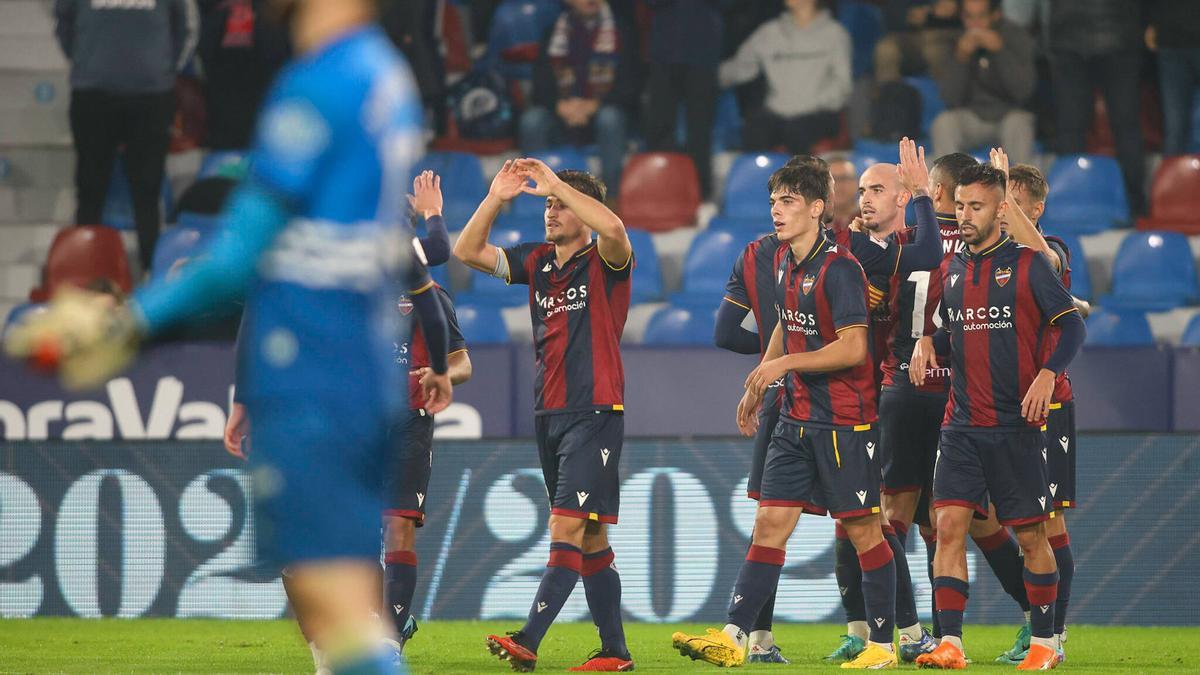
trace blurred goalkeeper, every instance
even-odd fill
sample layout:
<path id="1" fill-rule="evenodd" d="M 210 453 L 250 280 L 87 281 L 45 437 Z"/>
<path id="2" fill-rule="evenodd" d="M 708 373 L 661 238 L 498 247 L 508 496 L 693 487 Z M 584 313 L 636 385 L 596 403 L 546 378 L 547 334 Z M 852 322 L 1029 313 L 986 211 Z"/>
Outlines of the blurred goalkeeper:
<path id="1" fill-rule="evenodd" d="M 189 317 L 246 296 L 241 398 L 253 423 L 250 468 L 253 477 L 259 553 L 264 563 L 289 567 L 294 598 L 310 619 L 309 627 L 335 673 L 386 673 L 398 670 L 392 654 L 381 646 L 390 629 L 370 611 L 379 607 L 379 515 L 384 506 L 381 481 L 388 459 L 387 429 L 406 410 L 405 374 L 392 366 L 396 292 L 407 292 L 415 303 L 430 303 L 436 326 L 424 326 L 434 375 L 424 381 L 425 409 L 434 415 L 450 403 L 445 317 L 408 230 L 397 225 L 404 212 L 404 191 L 380 189 L 406 180 L 419 147 L 421 108 L 409 68 L 373 21 L 375 5 L 369 0 L 272 0 L 268 3 L 289 26 L 298 58 L 281 73 L 262 111 L 247 179 L 230 201 L 225 226 L 206 253 L 171 281 L 142 287 L 126 307 L 113 308 L 81 290 L 56 297 L 49 311 L 12 330 L 5 346 L 9 354 L 56 367 L 68 388 L 98 386 L 126 365 L 140 342 Z"/>

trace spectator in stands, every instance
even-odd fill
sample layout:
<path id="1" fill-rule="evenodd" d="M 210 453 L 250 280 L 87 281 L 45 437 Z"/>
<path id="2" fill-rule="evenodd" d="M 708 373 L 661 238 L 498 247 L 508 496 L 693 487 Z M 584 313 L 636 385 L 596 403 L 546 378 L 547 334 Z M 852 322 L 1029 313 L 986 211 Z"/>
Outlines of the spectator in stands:
<path id="1" fill-rule="evenodd" d="M 1032 96 L 1036 81 L 1034 61 L 1034 40 L 1025 30 L 1003 18 L 998 0 L 963 0 L 961 14 L 964 27 L 956 43 L 953 57 L 946 62 L 938 84 L 947 109 L 934 119 L 931 131 L 934 155 L 941 156 L 955 152 L 967 152 L 982 145 L 1002 145 L 1015 163 L 1031 161 L 1036 117 L 1024 107 Z"/>
<path id="2" fill-rule="evenodd" d="M 827 10 L 819 9 L 817 0 L 787 0 L 785 12 L 760 27 L 743 43 L 734 56 L 719 67 L 719 82 L 722 87 L 739 85 L 765 74 L 767 90 L 763 107 L 746 113 L 743 128 L 743 143 L 747 150 L 768 150 L 781 145 L 794 155 L 808 153 L 811 145 L 820 139 L 836 136 L 840 129 L 840 112 L 845 105 L 851 90 L 851 50 L 848 32 L 835 21 Z"/>
<path id="3" fill-rule="evenodd" d="M 446 112 L 446 77 L 443 47 L 439 35 L 442 0 L 379 0 L 379 21 L 392 41 L 402 52 L 408 61 L 416 80 L 427 119 L 427 127 L 439 134 L 444 132 Z"/>
<path id="4" fill-rule="evenodd" d="M 271 82 L 288 57 L 289 52 L 286 31 L 276 22 L 265 18 L 266 0 L 200 0 L 200 33 L 197 54 L 203 64 L 207 133 L 205 145 L 214 149 L 231 150 L 249 148 L 259 108 Z"/>
<path id="5" fill-rule="evenodd" d="M 957 0 L 887 0 L 884 7 L 885 25 L 888 32 L 876 45 L 874 54 L 875 80 L 881 84 L 898 80 L 903 76 L 930 74 L 936 79 L 941 73 L 941 66 L 950 59 L 961 30 Z"/>
<path id="6" fill-rule="evenodd" d="M 164 0 L 157 2 L 93 2 L 89 0 L 56 0 L 54 9 L 57 39 L 70 64 L 71 100 L 69 114 L 76 155 L 77 224 L 100 224 L 117 149 L 124 144 L 124 165 L 129 181 L 142 270 L 149 268 L 161 224 L 159 199 L 174 112 L 173 88 L 176 75 L 190 57 L 198 34 L 197 10 L 192 0 Z"/>
<path id="7" fill-rule="evenodd" d="M 618 20 L 605 0 L 565 0 L 566 8 L 548 31 L 534 66 L 532 101 L 534 106 L 522 113 L 519 126 L 520 145 L 524 153 L 535 154 L 557 143 L 584 144 L 594 140 L 599 150 L 603 180 L 608 185 L 610 200 L 617 188 L 627 147 L 627 125 L 636 97 L 635 67 L 637 55 L 635 34 L 625 23 Z"/>
<path id="8" fill-rule="evenodd" d="M 1196 132 L 1191 128 L 1191 122 L 1194 96 L 1200 85 L 1200 12 L 1194 4 L 1169 0 L 1151 0 L 1148 5 L 1149 23 L 1145 35 L 1146 46 L 1158 54 L 1158 68 L 1165 132 L 1163 151 L 1166 155 L 1182 154 L 1188 152 L 1190 135 Z"/>
<path id="9" fill-rule="evenodd" d="M 686 148 L 697 168 L 703 194 L 708 196 L 711 186 L 711 143 L 716 101 L 718 97 L 717 74 L 722 36 L 722 12 L 733 0 L 645 0 L 645 4 L 654 10 L 649 37 L 649 66 L 647 86 L 647 108 L 645 112 L 645 136 L 650 149 L 656 151 L 674 149 L 677 110 L 681 101 L 686 109 Z"/>
<path id="10" fill-rule="evenodd" d="M 1057 130 L 1057 152 L 1067 154 L 1086 153 L 1086 135 L 1092 121 L 1094 93 L 1098 86 L 1103 95 L 1131 208 L 1135 216 L 1145 213 L 1145 153 L 1139 116 L 1139 76 L 1143 38 L 1138 4 L 1132 0 L 1051 0 L 1049 14 L 1049 44 Z M 1193 8 L 1192 3 L 1181 3 Z"/>
<path id="11" fill-rule="evenodd" d="M 846 229 L 853 220 L 859 216 L 858 184 L 859 178 L 855 165 L 846 155 L 836 154 L 827 158 L 829 169 L 834 182 L 833 206 L 831 215 L 832 219 L 829 225 L 835 232 Z"/>

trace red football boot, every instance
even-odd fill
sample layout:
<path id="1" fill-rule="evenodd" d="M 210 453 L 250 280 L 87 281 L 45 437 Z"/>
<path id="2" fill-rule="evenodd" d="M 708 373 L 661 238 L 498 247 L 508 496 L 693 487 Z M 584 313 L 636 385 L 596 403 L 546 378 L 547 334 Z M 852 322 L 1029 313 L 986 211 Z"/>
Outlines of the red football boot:
<path id="1" fill-rule="evenodd" d="M 536 668 L 537 657 L 535 653 L 519 643 L 518 639 L 521 635 L 520 631 L 508 632 L 505 637 L 490 635 L 485 639 L 489 652 L 501 660 L 507 660 L 515 672 L 531 672 Z"/>
<path id="2" fill-rule="evenodd" d="M 603 649 L 593 651 L 586 662 L 578 666 L 568 669 L 571 672 L 628 672 L 634 670 L 634 663 L 630 655 L 616 655 Z"/>

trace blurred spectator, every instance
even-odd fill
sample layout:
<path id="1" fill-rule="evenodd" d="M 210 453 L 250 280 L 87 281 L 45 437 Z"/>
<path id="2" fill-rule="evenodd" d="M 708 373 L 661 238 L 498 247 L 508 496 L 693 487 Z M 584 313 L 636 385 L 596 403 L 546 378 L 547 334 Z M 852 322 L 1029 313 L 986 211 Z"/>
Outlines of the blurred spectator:
<path id="1" fill-rule="evenodd" d="M 645 117 L 645 135 L 650 149 L 655 151 L 674 150 L 678 106 L 682 102 L 686 111 L 686 150 L 692 158 L 700 177 L 702 192 L 708 196 L 711 186 L 711 144 L 716 102 L 719 95 L 717 79 L 722 33 L 722 10 L 732 4 L 732 0 L 645 0 L 645 4 L 654 10 L 650 32 L 649 63 Z"/>
<path id="2" fill-rule="evenodd" d="M 906 76 L 929 73 L 936 78 L 940 75 L 942 65 L 951 58 L 961 27 L 957 0 L 887 0 L 884 7 L 886 34 L 876 45 L 874 54 L 875 78 L 878 83 L 892 82 Z"/>
<path id="3" fill-rule="evenodd" d="M 71 99 L 69 115 L 76 156 L 77 224 L 100 224 L 118 147 L 124 146 L 124 168 L 128 177 L 142 268 L 148 270 L 161 224 L 159 198 L 170 137 L 169 130 L 174 114 L 174 84 L 176 75 L 190 57 L 198 34 L 198 16 L 193 0 L 94 2 L 90 0 L 56 0 L 54 9 L 58 42 L 70 64 Z"/>
<path id="4" fill-rule="evenodd" d="M 828 157 L 829 170 L 834 181 L 832 220 L 829 225 L 835 232 L 846 229 L 852 220 L 859 216 L 858 183 L 859 177 L 855 165 L 846 155 L 836 154 Z"/>
<path id="5" fill-rule="evenodd" d="M 1200 83 L 1200 9 L 1195 4 L 1173 0 L 1149 0 L 1149 22 L 1145 36 L 1147 46 L 1158 54 L 1158 69 L 1163 111 L 1165 132 L 1163 151 L 1167 156 L 1187 153 L 1190 136 L 1195 130 L 1190 129 L 1194 97 Z"/>
<path id="6" fill-rule="evenodd" d="M 1032 96 L 1036 82 L 1034 62 L 1034 40 L 1024 29 L 1003 18 L 998 0 L 963 0 L 961 16 L 964 28 L 956 43 L 953 57 L 947 61 L 938 84 L 947 109 L 934 119 L 931 131 L 934 155 L 941 156 L 955 152 L 966 152 L 983 145 L 1001 145 L 1015 164 L 1031 160 L 1035 128 L 1034 114 L 1023 108 Z"/>
<path id="7" fill-rule="evenodd" d="M 203 65 L 207 126 L 207 147 L 215 149 L 241 149 L 249 147 L 261 103 L 276 73 L 288 57 L 288 42 L 286 32 L 281 26 L 264 15 L 267 0 L 200 0 L 201 27 L 197 53 Z"/>
<path id="8" fill-rule="evenodd" d="M 1139 116 L 1139 75 L 1143 38 L 1138 3 L 1133 0 L 1050 0 L 1049 25 L 1050 56 L 1057 130 L 1057 152 L 1067 154 L 1086 153 L 1086 134 L 1092 122 L 1095 90 L 1098 86 L 1103 95 L 1131 208 L 1135 216 L 1145 212 L 1145 156 Z"/>
<path id="9" fill-rule="evenodd" d="M 445 66 L 439 34 L 439 19 L 442 13 L 441 6 L 446 0 L 379 0 L 379 21 L 394 44 L 403 52 L 413 72 L 426 113 L 428 128 L 432 128 L 439 135 L 445 132 L 446 105 L 446 81 Z"/>
<path id="10" fill-rule="evenodd" d="M 522 114 L 519 125 L 520 146 L 525 153 L 535 153 L 564 142 L 580 146 L 594 140 L 599 152 L 603 177 L 611 199 L 619 186 L 622 165 L 627 147 L 627 124 L 636 96 L 635 68 L 637 58 L 635 33 L 624 23 L 617 21 L 606 0 L 566 0 L 567 7 L 548 31 L 534 68 L 532 106 Z"/>
<path id="11" fill-rule="evenodd" d="M 745 115 L 742 144 L 749 150 L 767 150 L 783 144 L 792 154 L 807 153 L 813 142 L 838 135 L 840 128 L 840 111 L 845 105 L 851 90 L 851 55 L 849 34 L 825 9 L 818 9 L 817 0 L 787 0 L 785 12 L 760 27 L 741 45 L 734 57 L 719 66 L 719 82 L 722 87 L 735 86 L 765 74 L 767 89 L 764 106 Z"/>

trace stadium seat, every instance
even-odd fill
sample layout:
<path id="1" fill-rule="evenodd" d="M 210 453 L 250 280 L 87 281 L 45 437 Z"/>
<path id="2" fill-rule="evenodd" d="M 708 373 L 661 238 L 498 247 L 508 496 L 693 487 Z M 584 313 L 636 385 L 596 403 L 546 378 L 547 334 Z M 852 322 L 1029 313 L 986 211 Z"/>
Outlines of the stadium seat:
<path id="1" fill-rule="evenodd" d="M 6 318 L 2 331 L 0 331 L 0 340 L 2 340 L 9 328 L 24 317 L 31 314 L 45 311 L 46 307 L 43 303 L 26 302 L 14 306 L 9 312 Z"/>
<path id="2" fill-rule="evenodd" d="M 715 216 L 709 222 L 706 231 L 725 231 L 746 242 L 759 238 L 774 231 L 769 216 L 765 218 L 732 218 L 721 216 Z"/>
<path id="3" fill-rule="evenodd" d="M 204 231 L 206 235 L 212 233 L 219 227 L 220 219 L 220 215 L 213 215 L 201 214 L 190 212 L 180 212 L 176 224 L 183 226 L 195 228 Z"/>
<path id="4" fill-rule="evenodd" d="M 540 45 L 545 33 L 562 10 L 562 4 L 557 0 L 503 0 L 492 15 L 487 44 L 486 61 L 510 79 L 529 80 L 532 75 L 532 65 L 539 53 Z"/>
<path id="5" fill-rule="evenodd" d="M 43 272 L 43 283 L 30 292 L 30 301 L 45 302 L 63 283 L 83 288 L 96 279 L 107 278 L 114 282 L 126 293 L 132 290 L 132 282 L 127 255 L 119 233 L 111 227 L 100 225 L 68 226 L 59 231 L 51 245 Z"/>
<path id="6" fill-rule="evenodd" d="M 476 305 L 458 304 L 455 309 L 460 329 L 469 347 L 479 345 L 507 344 L 509 340 L 509 334 L 501 312 L 498 307 L 487 305 Z"/>
<path id="7" fill-rule="evenodd" d="M 884 34 L 883 10 L 873 4 L 859 0 L 842 0 L 837 3 L 837 19 L 845 28 L 850 35 L 852 48 L 852 72 L 854 79 L 873 72 L 873 65 L 875 45 Z"/>
<path id="8" fill-rule="evenodd" d="M 770 219 L 769 196 L 766 185 L 771 174 L 786 163 L 790 156 L 780 153 L 746 153 L 738 156 L 734 161 L 727 175 L 723 195 L 721 215 L 728 217 Z"/>
<path id="9" fill-rule="evenodd" d="M 1191 318 L 1184 331 L 1181 340 L 1181 346 L 1200 347 L 1200 312 Z"/>
<path id="10" fill-rule="evenodd" d="M 705 230 L 697 235 L 692 242 L 683 264 L 683 274 L 682 293 L 689 295 L 708 295 L 715 302 L 721 297 L 737 256 L 750 240 L 737 237 L 726 231 Z"/>
<path id="11" fill-rule="evenodd" d="M 1149 346 L 1155 344 L 1152 331 L 1145 315 L 1141 312 L 1112 310 L 1096 307 L 1087 319 L 1087 336 L 1085 344 L 1089 346 L 1116 347 Z"/>
<path id="12" fill-rule="evenodd" d="M 1197 279 L 1197 270 L 1187 238 L 1179 233 L 1167 232 L 1131 232 L 1121 243 L 1113 264 L 1112 295 L 1101 301 L 1106 307 L 1155 311 L 1163 311 L 1200 301 L 1200 283 Z"/>
<path id="13" fill-rule="evenodd" d="M 232 150 L 218 150 L 207 153 L 201 163 L 196 180 L 217 176 L 223 176 L 233 178 L 241 178 L 247 169 L 248 153 L 244 151 Z"/>
<path id="14" fill-rule="evenodd" d="M 455 295 L 457 301 L 466 304 L 501 307 L 519 306 L 528 303 L 528 285 L 511 285 L 502 280 L 480 272 L 471 272 L 471 289 Z M 493 229 L 489 242 L 499 247 L 505 248 L 529 241 L 525 234 L 518 230 L 506 229 Z"/>
<path id="15" fill-rule="evenodd" d="M 691 156 L 679 153 L 639 153 L 629 157 L 622 175 L 618 210 L 627 227 L 655 232 L 666 231 L 693 224 L 701 201 L 699 178 Z"/>
<path id="16" fill-rule="evenodd" d="M 1200 234 L 1200 155 L 1192 155 L 1165 157 L 1155 173 L 1150 194 L 1150 215 L 1138 219 L 1137 228 L 1145 230 L 1162 230 L 1180 232 L 1186 234 Z"/>
<path id="17" fill-rule="evenodd" d="M 570 146 L 560 146 L 531 156 L 545 162 L 555 172 L 569 169 L 588 171 L 588 163 L 586 155 L 578 148 Z M 536 216 L 540 224 L 545 208 L 546 198 L 523 194 L 512 200 L 510 209 L 507 215 L 514 219 L 522 216 L 522 223 L 529 216 Z M 515 226 L 506 222 L 506 226 L 511 227 Z"/>
<path id="18" fill-rule="evenodd" d="M 1075 297 L 1090 301 L 1092 297 L 1092 288 L 1088 264 L 1082 244 L 1077 236 L 1070 234 L 1054 234 L 1065 242 L 1069 250 L 1070 256 L 1071 280 L 1071 292 Z"/>
<path id="19" fill-rule="evenodd" d="M 645 330 L 642 344 L 664 346 L 712 346 L 715 326 L 715 318 L 718 299 L 714 298 L 708 307 L 669 305 L 660 309 L 651 316 Z"/>
<path id="20" fill-rule="evenodd" d="M 854 139 L 853 146 L 852 159 L 857 169 L 861 172 L 868 166 L 878 163 L 899 163 L 898 141 L 883 141 L 866 138 Z M 926 154 L 931 154 L 928 148 Z"/>
<path id="21" fill-rule="evenodd" d="M 441 177 L 441 188 L 444 200 L 444 212 L 448 229 L 461 229 L 486 195 L 488 188 L 479 159 L 475 155 L 461 152 L 429 152 L 418 161 L 413 170 L 414 174 L 427 170 L 431 170 Z M 402 187 L 407 193 L 411 193 L 411 184 Z"/>
<path id="22" fill-rule="evenodd" d="M 1120 168 L 1115 159 L 1093 155 L 1067 155 L 1058 157 L 1047 174 L 1049 197 L 1042 223 L 1051 229 L 1081 233 L 1094 233 L 1109 229 L 1118 224 L 1129 220 L 1129 207 Z"/>
<path id="23" fill-rule="evenodd" d="M 130 189 L 121 156 L 118 155 L 113 168 L 101 218 L 104 224 L 120 229 L 129 230 L 134 228 L 134 214 Z M 170 212 L 174 203 L 169 178 L 164 174 L 160 190 L 160 211 L 165 214 Z"/>
<path id="24" fill-rule="evenodd" d="M 940 94 L 939 88 L 935 80 L 930 77 L 907 77 L 903 80 L 917 90 L 920 95 L 922 104 L 921 115 L 921 132 L 928 139 L 934 118 L 944 110 L 945 106 Z"/>
<path id="25" fill-rule="evenodd" d="M 156 281 L 164 280 L 178 261 L 193 258 L 205 235 L 200 229 L 183 225 L 177 225 L 164 229 L 161 233 L 156 243 L 151 265 L 151 278 Z"/>
<path id="26" fill-rule="evenodd" d="M 648 302 L 660 299 L 663 293 L 662 277 L 660 265 L 652 235 L 646 232 L 638 230 L 627 230 L 628 235 L 636 258 L 636 265 L 633 273 L 632 302 Z"/>
<path id="27" fill-rule="evenodd" d="M 713 141 L 712 146 L 713 152 L 736 150 L 741 147 L 741 130 L 742 120 L 736 96 L 732 89 L 725 89 L 717 99 L 713 131 Z"/>

